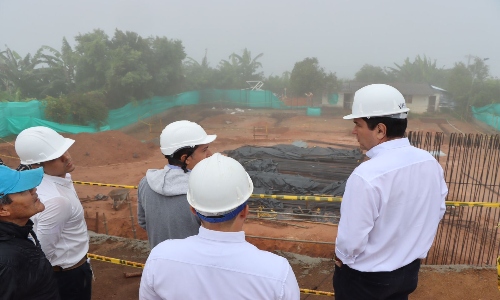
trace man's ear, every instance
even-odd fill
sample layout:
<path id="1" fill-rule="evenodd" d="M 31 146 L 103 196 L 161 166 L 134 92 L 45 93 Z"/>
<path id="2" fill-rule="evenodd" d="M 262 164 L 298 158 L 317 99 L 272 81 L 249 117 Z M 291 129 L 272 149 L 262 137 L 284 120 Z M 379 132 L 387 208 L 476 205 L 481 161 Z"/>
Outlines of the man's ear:
<path id="1" fill-rule="evenodd" d="M 11 213 L 10 212 L 7 208 L 6 210 L 6 205 L 0 205 L 0 217 L 6 217 L 10 216 Z"/>
<path id="2" fill-rule="evenodd" d="M 380 140 L 386 137 L 387 129 L 386 125 L 382 123 L 378 123 L 375 129 L 377 138 Z"/>
<path id="3" fill-rule="evenodd" d="M 183 154 L 184 155 L 181 155 L 180 160 L 182 163 L 186 163 L 185 162 L 188 157 L 188 155 L 187 154 Z"/>
<path id="4" fill-rule="evenodd" d="M 196 210 L 191 206 L 190 208 L 191 212 L 195 215 L 197 215 Z"/>
<path id="5" fill-rule="evenodd" d="M 248 216 L 249 212 L 249 207 L 247 204 L 244 209 L 240 212 L 238 216 L 244 218 L 246 218 Z"/>

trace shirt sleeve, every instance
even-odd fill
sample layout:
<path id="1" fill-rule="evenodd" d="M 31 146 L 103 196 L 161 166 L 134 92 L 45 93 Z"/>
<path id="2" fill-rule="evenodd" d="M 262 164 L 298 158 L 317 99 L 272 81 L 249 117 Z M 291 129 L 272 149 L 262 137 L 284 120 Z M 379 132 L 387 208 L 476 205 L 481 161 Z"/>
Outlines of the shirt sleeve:
<path id="1" fill-rule="evenodd" d="M 444 179 L 444 173 L 441 168 L 442 177 L 441 175 L 441 199 L 440 216 L 440 220 L 442 219 L 445 213 L 446 209 L 445 200 L 447 196 L 448 192 L 448 189 L 446 183 Z"/>
<path id="2" fill-rule="evenodd" d="M 63 197 L 55 197 L 44 202 L 45 208 L 43 211 L 38 214 L 37 235 L 41 246 L 48 260 L 52 261 L 53 256 L 56 249 L 56 245 L 60 238 L 65 224 L 70 218 L 72 209 L 69 200 Z"/>
<path id="3" fill-rule="evenodd" d="M 283 293 L 283 297 L 280 299 L 287 300 L 296 300 L 300 299 L 300 291 L 299 286 L 294 273 L 288 262 L 288 266 L 289 270 L 288 269 L 288 274 L 284 283 Z"/>
<path id="4" fill-rule="evenodd" d="M 161 300 L 162 298 L 155 293 L 153 286 L 154 279 L 153 277 L 153 273 L 151 269 L 151 263 L 148 264 L 149 261 L 147 261 L 141 277 L 141 279 L 139 291 L 139 299 L 142 300 Z"/>
<path id="5" fill-rule="evenodd" d="M 138 223 L 141 228 L 146 229 L 146 224 L 145 211 L 142 204 L 142 198 L 140 192 L 140 187 L 139 185 L 138 197 L 137 216 Z"/>
<path id="6" fill-rule="evenodd" d="M 368 182 L 356 174 L 352 174 L 347 181 L 346 187 L 341 206 L 341 216 L 338 227 L 338 232 L 336 240 L 336 247 L 335 252 L 337 257 L 345 264 L 350 264 L 354 263 L 356 259 L 365 249 L 368 242 L 368 236 L 372 229 L 379 215 L 378 208 L 379 206 L 377 192 Z"/>

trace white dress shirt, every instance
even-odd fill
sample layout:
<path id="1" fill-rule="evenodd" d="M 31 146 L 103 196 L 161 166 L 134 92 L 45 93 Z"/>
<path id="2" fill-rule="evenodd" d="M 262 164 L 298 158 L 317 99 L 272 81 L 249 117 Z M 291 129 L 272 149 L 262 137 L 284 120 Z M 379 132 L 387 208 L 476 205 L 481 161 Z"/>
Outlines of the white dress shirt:
<path id="1" fill-rule="evenodd" d="M 86 223 L 84 217 L 84 211 L 73 185 L 70 174 L 63 178 L 44 174 L 41 184 L 36 188 L 41 202 L 45 205 L 45 210 L 37 214 L 32 218 L 34 222 L 34 229 L 40 242 L 41 247 L 50 263 L 54 266 L 59 266 L 63 268 L 67 268 L 73 266 L 81 260 L 87 252 L 89 247 L 89 241 Z"/>
<path id="2" fill-rule="evenodd" d="M 366 272 L 392 271 L 406 265 L 419 258 L 425 258 L 433 242 L 439 223 L 445 212 L 445 200 L 448 190 L 445 183 L 443 170 L 435 158 L 425 151 L 411 146 L 405 137 L 385 142 L 370 149 L 366 154 L 371 159 L 363 163 L 355 169 L 347 181 L 341 208 L 341 215 L 336 242 L 336 255 L 343 263 L 356 270 Z"/>
<path id="3" fill-rule="evenodd" d="M 200 227 L 199 234 L 180 240 L 167 240 L 156 246 L 151 252 L 142 275 L 139 294 L 140 300 L 163 299 L 253 299 L 300 299 L 300 291 L 294 274 L 290 265 L 286 259 L 266 251 L 262 251 L 245 241 L 245 232 L 219 232 Z"/>

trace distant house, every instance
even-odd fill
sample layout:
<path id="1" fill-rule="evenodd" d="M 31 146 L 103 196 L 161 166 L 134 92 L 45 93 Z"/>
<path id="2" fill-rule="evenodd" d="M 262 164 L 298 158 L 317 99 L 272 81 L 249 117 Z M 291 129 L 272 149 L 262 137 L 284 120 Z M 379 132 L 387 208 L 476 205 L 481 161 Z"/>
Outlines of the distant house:
<path id="1" fill-rule="evenodd" d="M 441 100 L 446 92 L 446 91 L 440 88 L 427 84 L 399 83 L 388 84 L 399 90 L 405 98 L 407 107 L 410 108 L 410 112 L 417 113 L 434 112 L 439 110 Z M 351 111 L 354 93 L 359 89 L 371 83 L 356 82 L 352 81 L 344 83 L 341 90 L 338 95 L 338 100 L 335 105 L 330 104 L 323 102 L 324 105 L 343 108 Z"/>

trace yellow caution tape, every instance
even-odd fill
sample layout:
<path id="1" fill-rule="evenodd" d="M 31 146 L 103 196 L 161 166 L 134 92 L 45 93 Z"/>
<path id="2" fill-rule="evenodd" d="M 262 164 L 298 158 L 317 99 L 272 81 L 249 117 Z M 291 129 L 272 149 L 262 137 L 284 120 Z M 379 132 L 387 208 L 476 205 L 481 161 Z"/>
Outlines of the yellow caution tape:
<path id="1" fill-rule="evenodd" d="M 340 202 L 342 201 L 342 197 L 336 197 L 316 196 L 312 196 L 290 195 L 277 195 L 257 194 L 253 194 L 249 197 L 254 198 L 269 198 L 281 200 L 299 200 L 310 201 L 331 202 Z"/>
<path id="2" fill-rule="evenodd" d="M 98 255 L 89 253 L 87 253 L 87 257 L 92 259 L 110 263 L 128 266 L 138 268 L 144 268 L 145 264 L 134 262 L 113 258 Z M 327 296 L 334 296 L 334 293 L 330 292 L 319 291 L 306 289 L 300 289 L 300 292 L 306 294 L 322 295 Z"/>
<path id="3" fill-rule="evenodd" d="M 300 289 L 300 292 L 304 294 L 320 295 L 324 296 L 328 296 L 332 297 L 335 296 L 335 293 L 331 292 L 320 291 L 307 289 Z"/>
<path id="4" fill-rule="evenodd" d="M 89 185 L 95 186 L 112 187 L 122 188 L 131 189 L 136 189 L 139 187 L 137 186 L 126 185 L 112 184 L 99 183 L 89 182 L 78 181 L 74 181 L 72 182 L 76 184 Z"/>
<path id="5" fill-rule="evenodd" d="M 343 197 L 312 196 L 292 195 L 280 195 L 258 194 L 252 194 L 249 198 L 270 198 L 279 200 L 294 201 L 305 201 L 328 202 L 341 202 Z M 484 202 L 477 202 L 445 201 L 446 206 L 455 206 L 478 207 L 485 207 L 500 208 L 500 203 Z M 77 184 L 97 186 L 110 187 L 124 188 L 131 189 L 138 189 L 138 186 L 111 184 L 89 182 L 77 181 L 73 181 L 73 183 Z"/>
<path id="6" fill-rule="evenodd" d="M 457 206 L 476 207 L 492 207 L 496 208 L 500 207 L 500 203 L 482 202 L 459 202 L 449 201 L 445 201 L 445 204 L 448 206 Z"/>
<path id="7" fill-rule="evenodd" d="M 134 262 L 119 259 L 107 257 L 89 253 L 87 253 L 87 257 L 92 259 L 99 260 L 105 262 L 133 267 L 138 268 L 144 268 L 145 264 Z"/>
<path id="8" fill-rule="evenodd" d="M 497 259 L 497 265 L 498 279 L 497 277 L 498 281 L 498 288 L 500 291 L 500 255 Z"/>

